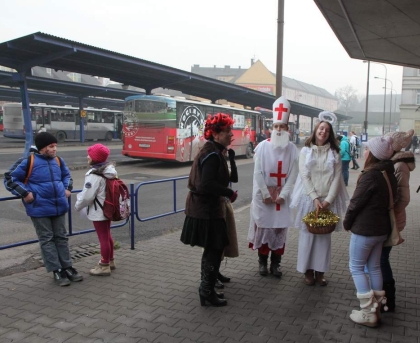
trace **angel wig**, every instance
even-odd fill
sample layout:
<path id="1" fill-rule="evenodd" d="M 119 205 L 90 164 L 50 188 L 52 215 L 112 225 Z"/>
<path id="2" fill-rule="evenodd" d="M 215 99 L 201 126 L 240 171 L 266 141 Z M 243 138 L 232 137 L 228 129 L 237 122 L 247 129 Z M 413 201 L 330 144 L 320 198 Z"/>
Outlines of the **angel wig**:
<path id="1" fill-rule="evenodd" d="M 227 114 L 222 113 L 218 113 L 213 115 L 208 115 L 207 119 L 205 123 L 204 134 L 204 138 L 208 140 L 213 140 L 212 132 L 213 133 L 219 133 L 225 129 L 231 127 L 235 121 Z"/>

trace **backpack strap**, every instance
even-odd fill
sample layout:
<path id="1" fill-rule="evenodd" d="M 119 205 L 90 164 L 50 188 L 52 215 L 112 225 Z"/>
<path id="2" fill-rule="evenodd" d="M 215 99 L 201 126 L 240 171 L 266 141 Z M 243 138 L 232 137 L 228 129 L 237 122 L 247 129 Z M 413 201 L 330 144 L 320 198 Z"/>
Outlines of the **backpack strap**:
<path id="1" fill-rule="evenodd" d="M 27 161 L 26 175 L 23 183 L 26 185 L 32 172 L 34 160 L 34 154 L 32 153 L 28 156 Z"/>
<path id="2" fill-rule="evenodd" d="M 32 173 L 34 161 L 34 153 L 32 153 L 28 156 L 27 161 L 26 175 L 24 180 L 24 184 L 28 184 L 27 183 Z M 61 160 L 57 155 L 55 158 L 59 167 L 60 167 L 61 170 Z"/>

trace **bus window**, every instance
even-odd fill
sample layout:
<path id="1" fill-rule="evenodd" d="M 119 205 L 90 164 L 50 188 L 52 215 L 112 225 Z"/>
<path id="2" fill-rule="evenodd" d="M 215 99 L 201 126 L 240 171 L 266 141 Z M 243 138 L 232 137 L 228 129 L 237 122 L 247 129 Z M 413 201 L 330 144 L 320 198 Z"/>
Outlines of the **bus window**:
<path id="1" fill-rule="evenodd" d="M 87 116 L 86 114 L 87 122 L 90 123 L 101 123 L 101 115 L 100 113 L 88 110 L 87 111 Z"/>
<path id="2" fill-rule="evenodd" d="M 105 123 L 114 123 L 114 113 L 110 112 L 102 112 L 102 122 Z"/>

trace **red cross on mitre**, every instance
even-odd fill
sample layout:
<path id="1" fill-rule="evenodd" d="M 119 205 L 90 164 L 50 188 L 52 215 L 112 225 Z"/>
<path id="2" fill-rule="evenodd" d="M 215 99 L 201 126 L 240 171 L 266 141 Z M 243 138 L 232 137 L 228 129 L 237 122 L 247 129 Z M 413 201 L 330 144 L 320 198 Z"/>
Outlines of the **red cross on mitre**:
<path id="1" fill-rule="evenodd" d="M 289 102 L 284 96 L 280 96 L 273 104 L 273 108 L 272 106 L 273 112 L 273 123 L 277 122 L 281 122 L 285 124 L 288 124 L 288 115 L 291 111 L 291 107 Z"/>
<path id="2" fill-rule="evenodd" d="M 285 108 L 282 102 L 279 106 L 274 109 L 275 112 L 277 112 L 277 120 L 282 120 L 283 114 L 283 112 L 288 112 L 288 108 L 286 106 Z"/>
<path id="3" fill-rule="evenodd" d="M 270 177 L 274 177 L 277 178 L 277 186 L 280 187 L 281 187 L 281 180 L 282 178 L 286 178 L 287 174 L 283 174 L 282 171 L 282 161 L 278 161 L 278 164 L 277 173 L 270 173 Z M 279 211 L 280 211 L 280 204 L 276 204 L 276 210 Z"/>

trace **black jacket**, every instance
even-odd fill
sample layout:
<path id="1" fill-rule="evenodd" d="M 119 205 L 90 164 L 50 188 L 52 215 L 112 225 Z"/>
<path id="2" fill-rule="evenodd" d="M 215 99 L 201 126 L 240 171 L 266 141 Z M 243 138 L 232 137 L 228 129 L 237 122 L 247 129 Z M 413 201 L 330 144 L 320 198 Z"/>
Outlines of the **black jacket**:
<path id="1" fill-rule="evenodd" d="M 343 222 L 344 228 L 355 234 L 365 236 L 377 236 L 386 235 L 391 232 L 391 225 L 389 215 L 389 194 L 387 182 L 381 171 L 385 170 L 390 181 L 391 186 L 395 203 L 397 195 L 397 180 L 394 174 L 394 167 L 392 162 L 388 160 L 380 162 L 371 169 L 367 171 L 363 171 L 358 180 L 356 188 L 352 197 Z"/>

